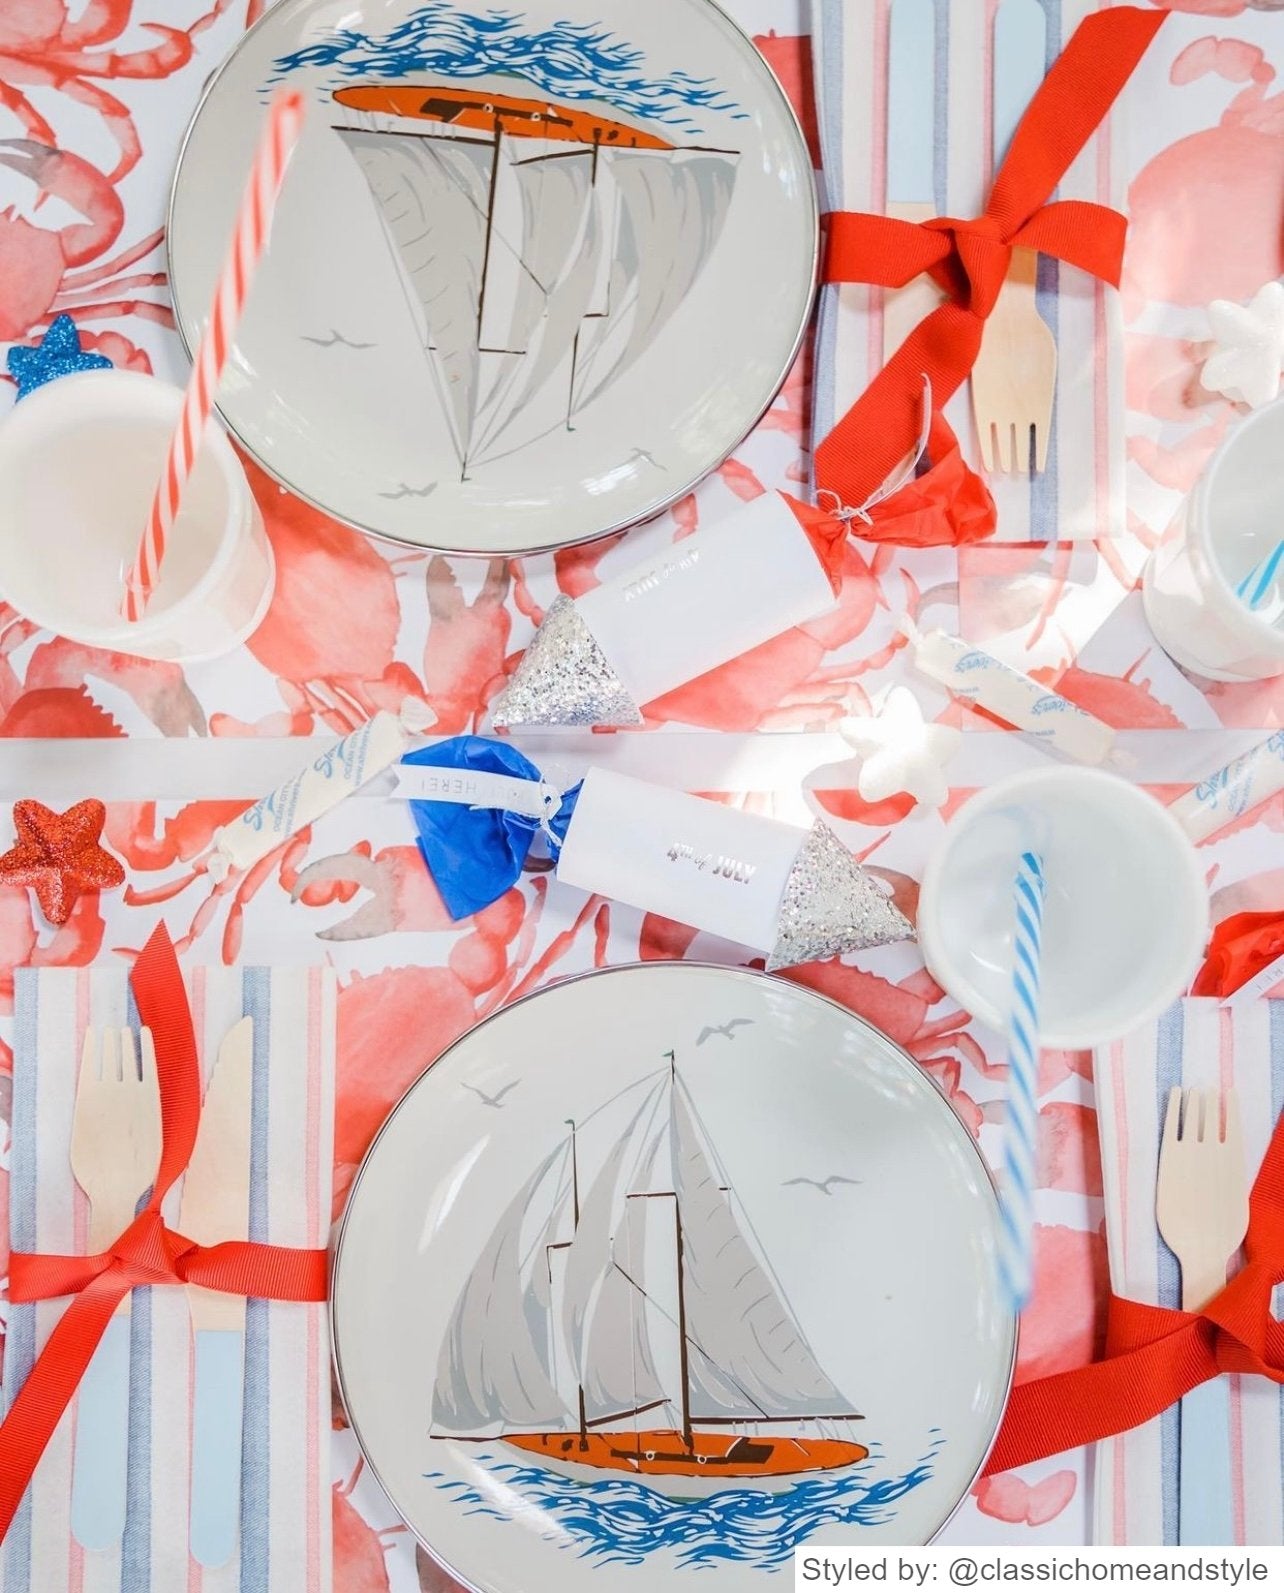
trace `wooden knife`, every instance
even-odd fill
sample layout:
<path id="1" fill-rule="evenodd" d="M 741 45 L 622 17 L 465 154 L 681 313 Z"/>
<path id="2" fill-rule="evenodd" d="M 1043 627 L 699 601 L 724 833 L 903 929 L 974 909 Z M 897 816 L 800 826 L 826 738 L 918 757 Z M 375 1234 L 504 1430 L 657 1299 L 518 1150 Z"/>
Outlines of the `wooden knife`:
<path id="1" fill-rule="evenodd" d="M 236 1550 L 239 1532 L 246 1299 L 189 1285 L 188 1297 L 195 1342 L 194 1410 L 189 1533 L 192 1557 L 204 1567 L 226 1564 Z M 253 1061 L 253 1020 L 246 1016 L 231 1029 L 222 1042 L 206 1094 L 195 1148 L 183 1185 L 179 1226 L 185 1236 L 205 1245 L 248 1237 L 250 1188 Z"/>

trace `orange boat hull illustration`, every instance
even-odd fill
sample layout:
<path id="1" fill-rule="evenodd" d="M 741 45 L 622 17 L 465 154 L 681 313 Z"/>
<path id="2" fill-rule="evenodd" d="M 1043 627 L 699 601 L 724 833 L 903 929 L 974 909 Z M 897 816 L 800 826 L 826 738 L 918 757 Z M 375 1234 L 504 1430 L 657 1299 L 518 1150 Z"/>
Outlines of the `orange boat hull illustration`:
<path id="1" fill-rule="evenodd" d="M 674 150 L 676 146 L 662 138 L 590 110 L 582 110 L 560 103 L 439 85 L 367 84 L 344 87 L 334 91 L 334 101 L 356 110 L 441 123 L 449 127 L 563 141 L 616 148 Z"/>
<path id="2" fill-rule="evenodd" d="M 689 1448 L 677 1430 L 656 1430 L 639 1432 L 591 1433 L 584 1437 L 575 1433 L 505 1434 L 504 1442 L 540 1458 L 637 1475 L 658 1477 L 759 1479 L 841 1469 L 858 1463 L 868 1457 L 868 1448 L 855 1442 L 803 1437 L 764 1437 L 696 1432 Z"/>

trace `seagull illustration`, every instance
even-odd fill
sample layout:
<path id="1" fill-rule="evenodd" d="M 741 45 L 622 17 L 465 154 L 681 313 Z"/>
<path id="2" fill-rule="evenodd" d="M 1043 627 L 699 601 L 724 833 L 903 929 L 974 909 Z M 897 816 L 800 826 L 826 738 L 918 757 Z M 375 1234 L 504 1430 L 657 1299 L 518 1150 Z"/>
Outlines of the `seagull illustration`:
<path id="1" fill-rule="evenodd" d="M 751 1026 L 755 1021 L 747 1018 L 734 1018 L 724 1025 L 706 1026 L 700 1033 L 696 1041 L 696 1045 L 702 1045 L 715 1034 L 720 1034 L 730 1040 L 735 1038 L 733 1030 L 741 1026 Z"/>
<path id="2" fill-rule="evenodd" d="M 495 1095 L 489 1095 L 482 1090 L 464 1082 L 463 1087 L 479 1097 L 486 1106 L 494 1108 L 501 1108 L 504 1096 L 517 1086 L 520 1081 L 513 1081 L 507 1085 Z"/>
<path id="3" fill-rule="evenodd" d="M 352 349 L 363 350 L 375 347 L 375 343 L 356 342 L 345 337 L 339 331 L 332 329 L 329 338 L 321 338 L 303 335 L 303 340 L 322 348 L 329 348 L 338 345 L 344 346 Z"/>
<path id="4" fill-rule="evenodd" d="M 822 1181 L 804 1177 L 800 1177 L 785 1181 L 781 1187 L 787 1187 L 793 1185 L 808 1185 L 814 1187 L 827 1197 L 831 1197 L 833 1185 L 858 1185 L 863 1181 L 839 1175 L 830 1175 Z"/>
<path id="5" fill-rule="evenodd" d="M 396 491 L 382 492 L 378 495 L 385 499 L 396 500 L 412 497 L 425 498 L 435 491 L 437 483 L 431 483 L 423 487 L 415 488 L 401 481 Z"/>

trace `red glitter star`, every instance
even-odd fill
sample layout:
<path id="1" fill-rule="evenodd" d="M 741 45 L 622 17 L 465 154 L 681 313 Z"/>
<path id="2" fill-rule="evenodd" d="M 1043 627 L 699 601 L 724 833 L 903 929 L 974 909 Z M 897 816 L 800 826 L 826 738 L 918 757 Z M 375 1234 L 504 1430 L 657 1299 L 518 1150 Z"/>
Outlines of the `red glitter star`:
<path id="1" fill-rule="evenodd" d="M 51 924 L 65 924 L 77 899 L 85 892 L 122 885 L 125 876 L 122 864 L 99 844 L 106 817 L 104 803 L 95 799 L 84 800 L 60 815 L 36 801 L 27 799 L 14 803 L 13 814 L 18 842 L 0 858 L 0 883 L 33 888 L 42 911 Z"/>

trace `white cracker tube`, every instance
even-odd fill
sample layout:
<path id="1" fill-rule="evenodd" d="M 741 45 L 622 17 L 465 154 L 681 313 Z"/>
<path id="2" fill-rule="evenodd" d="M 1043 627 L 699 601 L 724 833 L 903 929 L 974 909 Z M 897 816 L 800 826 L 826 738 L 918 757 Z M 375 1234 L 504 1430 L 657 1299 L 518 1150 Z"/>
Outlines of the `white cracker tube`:
<path id="1" fill-rule="evenodd" d="M 1284 789 L 1284 731 L 1277 731 L 1267 739 L 1203 780 L 1172 804 L 1170 809 L 1195 843 L 1209 839 L 1234 820 L 1243 816 Z"/>
<path id="2" fill-rule="evenodd" d="M 1110 757 L 1116 738 L 1115 730 L 1055 692 L 966 641 L 939 630 L 912 636 L 915 666 L 960 699 L 980 707 L 1072 760 L 1098 766 Z"/>
<path id="3" fill-rule="evenodd" d="M 836 600 L 826 569 L 794 512 L 780 493 L 768 492 L 721 520 L 668 547 L 575 600 L 559 595 L 493 713 L 496 726 L 531 724 L 592 725 L 642 723 L 641 706 L 792 628 L 831 610 Z"/>
<path id="4" fill-rule="evenodd" d="M 556 864 L 560 881 L 692 926 L 768 954 L 768 968 L 783 967 L 911 937 L 909 923 L 827 827 L 818 823 L 809 831 L 699 797 L 596 768 L 586 778 Z"/>
<path id="5" fill-rule="evenodd" d="M 232 870 L 250 867 L 304 827 L 315 821 L 401 758 L 413 740 L 436 721 L 433 712 L 417 699 L 407 698 L 398 714 L 380 711 L 238 817 L 215 833 L 207 871 L 218 881 Z"/>

